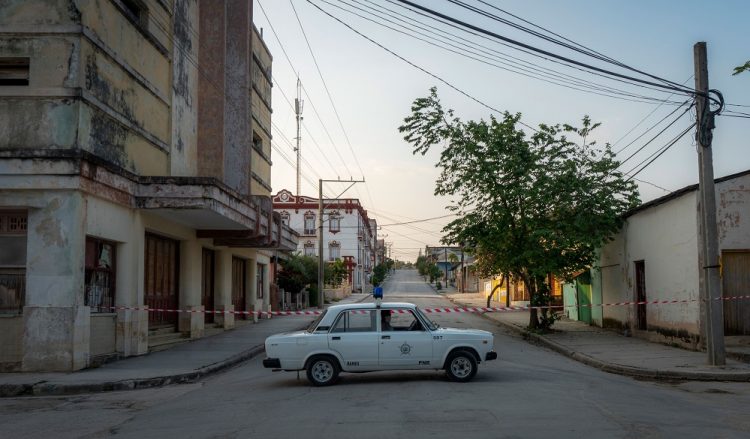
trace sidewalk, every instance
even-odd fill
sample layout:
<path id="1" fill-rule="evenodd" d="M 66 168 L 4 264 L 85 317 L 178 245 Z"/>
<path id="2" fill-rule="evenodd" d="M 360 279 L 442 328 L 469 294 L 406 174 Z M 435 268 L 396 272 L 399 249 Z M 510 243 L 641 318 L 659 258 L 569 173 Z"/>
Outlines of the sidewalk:
<path id="1" fill-rule="evenodd" d="M 750 364 L 727 358 L 726 366 L 720 367 L 707 365 L 707 354 L 678 348 L 656 343 L 633 337 L 626 337 L 615 332 L 588 325 L 582 322 L 564 319 L 554 323 L 554 333 L 541 335 L 527 331 L 529 312 L 525 311 L 483 313 L 483 316 L 537 343 L 573 359 L 604 371 L 645 379 L 664 380 L 725 381 L 750 382 Z M 449 293 L 444 296 L 459 306 L 480 307 L 486 306 L 486 298 L 477 293 Z M 741 352 L 748 347 L 728 347 Z"/>
<path id="2" fill-rule="evenodd" d="M 248 323 L 216 335 L 194 340 L 169 349 L 140 356 L 127 358 L 98 367 L 69 373 L 0 373 L 0 397 L 28 395 L 60 395 L 137 389 L 172 384 L 193 382 L 218 371 L 240 363 L 263 353 L 265 339 L 272 334 L 303 329 L 313 320 L 315 316 L 275 316 L 270 319 L 259 319 L 257 323 Z M 358 302 L 367 298 L 368 294 L 354 294 L 336 304 Z"/>

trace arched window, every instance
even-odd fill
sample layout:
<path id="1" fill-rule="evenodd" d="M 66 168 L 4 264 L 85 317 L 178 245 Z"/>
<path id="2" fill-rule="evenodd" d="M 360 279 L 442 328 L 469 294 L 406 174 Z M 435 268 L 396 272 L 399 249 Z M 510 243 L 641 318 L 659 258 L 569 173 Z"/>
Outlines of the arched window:
<path id="1" fill-rule="evenodd" d="M 339 258 L 340 258 L 340 243 L 336 241 L 331 241 L 329 244 L 329 259 L 330 261 L 334 261 Z"/>
<path id="2" fill-rule="evenodd" d="M 315 244 L 311 241 L 309 239 L 304 245 L 304 255 L 307 256 L 316 256 L 315 248 Z"/>
<path id="3" fill-rule="evenodd" d="M 340 230 L 340 220 L 341 216 L 340 216 L 338 211 L 334 211 L 329 214 L 329 231 L 333 233 L 339 232 Z"/>
<path id="4" fill-rule="evenodd" d="M 304 214 L 304 235 L 316 235 L 316 230 L 315 223 L 316 217 L 314 213 L 309 211 Z"/>

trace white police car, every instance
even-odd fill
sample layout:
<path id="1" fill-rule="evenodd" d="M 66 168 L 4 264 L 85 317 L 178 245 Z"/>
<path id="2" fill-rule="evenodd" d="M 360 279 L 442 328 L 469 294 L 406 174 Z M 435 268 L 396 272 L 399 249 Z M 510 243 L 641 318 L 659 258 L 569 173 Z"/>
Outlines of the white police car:
<path id="1" fill-rule="evenodd" d="M 362 372 L 386 370 L 405 370 L 444 369 L 451 380 L 465 383 L 473 378 L 481 361 L 495 360 L 497 356 L 493 349 L 494 338 L 492 333 L 480 330 L 443 328 L 433 322 L 413 303 L 384 303 L 379 306 L 373 303 L 334 305 L 326 310 L 304 331 L 272 335 L 265 340 L 266 359 L 262 363 L 267 368 L 289 371 L 305 370 L 311 383 L 317 386 L 331 385 L 335 382 L 340 372 Z"/>

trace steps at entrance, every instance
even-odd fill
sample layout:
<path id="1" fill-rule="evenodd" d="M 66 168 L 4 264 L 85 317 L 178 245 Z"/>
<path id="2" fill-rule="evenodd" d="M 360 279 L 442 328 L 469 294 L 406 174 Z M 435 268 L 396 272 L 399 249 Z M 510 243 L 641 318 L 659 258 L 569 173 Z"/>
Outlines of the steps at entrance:
<path id="1" fill-rule="evenodd" d="M 178 332 L 172 324 L 167 326 L 155 327 L 149 327 L 148 340 L 149 352 L 156 352 L 168 349 L 180 344 L 190 341 L 189 335 Z"/>

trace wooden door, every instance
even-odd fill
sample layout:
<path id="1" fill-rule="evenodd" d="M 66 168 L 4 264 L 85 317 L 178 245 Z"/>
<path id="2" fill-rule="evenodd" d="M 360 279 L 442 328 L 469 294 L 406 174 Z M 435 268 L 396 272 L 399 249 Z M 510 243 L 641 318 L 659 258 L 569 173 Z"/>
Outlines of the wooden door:
<path id="1" fill-rule="evenodd" d="M 215 283 L 215 254 L 213 250 L 203 248 L 202 253 L 202 286 L 201 290 L 202 296 L 201 303 L 206 311 L 205 316 L 205 323 L 212 323 L 215 321 L 214 314 L 208 311 L 214 311 L 215 295 L 215 291 L 214 287 Z"/>
<path id="2" fill-rule="evenodd" d="M 584 272 L 575 279 L 578 309 L 578 320 L 590 324 L 592 323 L 592 292 L 591 277 L 589 272 Z"/>
<path id="3" fill-rule="evenodd" d="M 178 310 L 178 295 L 179 287 L 178 283 L 179 263 L 179 242 L 171 239 L 147 233 L 145 237 L 144 280 L 144 297 L 145 303 L 149 308 L 157 309 Z M 173 311 L 149 311 L 149 326 L 177 325 L 177 313 Z"/>
<path id="4" fill-rule="evenodd" d="M 723 251 L 722 256 L 722 295 L 727 298 L 750 295 L 750 251 Z M 724 327 L 725 335 L 750 335 L 750 299 L 729 299 L 723 301 Z"/>
<path id="5" fill-rule="evenodd" d="M 246 262 L 244 259 L 233 257 L 232 262 L 232 301 L 235 311 L 246 311 Z M 247 319 L 247 314 L 237 314 L 235 319 Z"/>
<path id="6" fill-rule="evenodd" d="M 637 302 L 643 302 L 647 301 L 645 278 L 645 261 L 635 261 L 635 275 L 636 285 L 635 298 Z M 647 304 L 638 304 L 636 307 L 636 327 L 640 330 L 647 330 Z"/>

